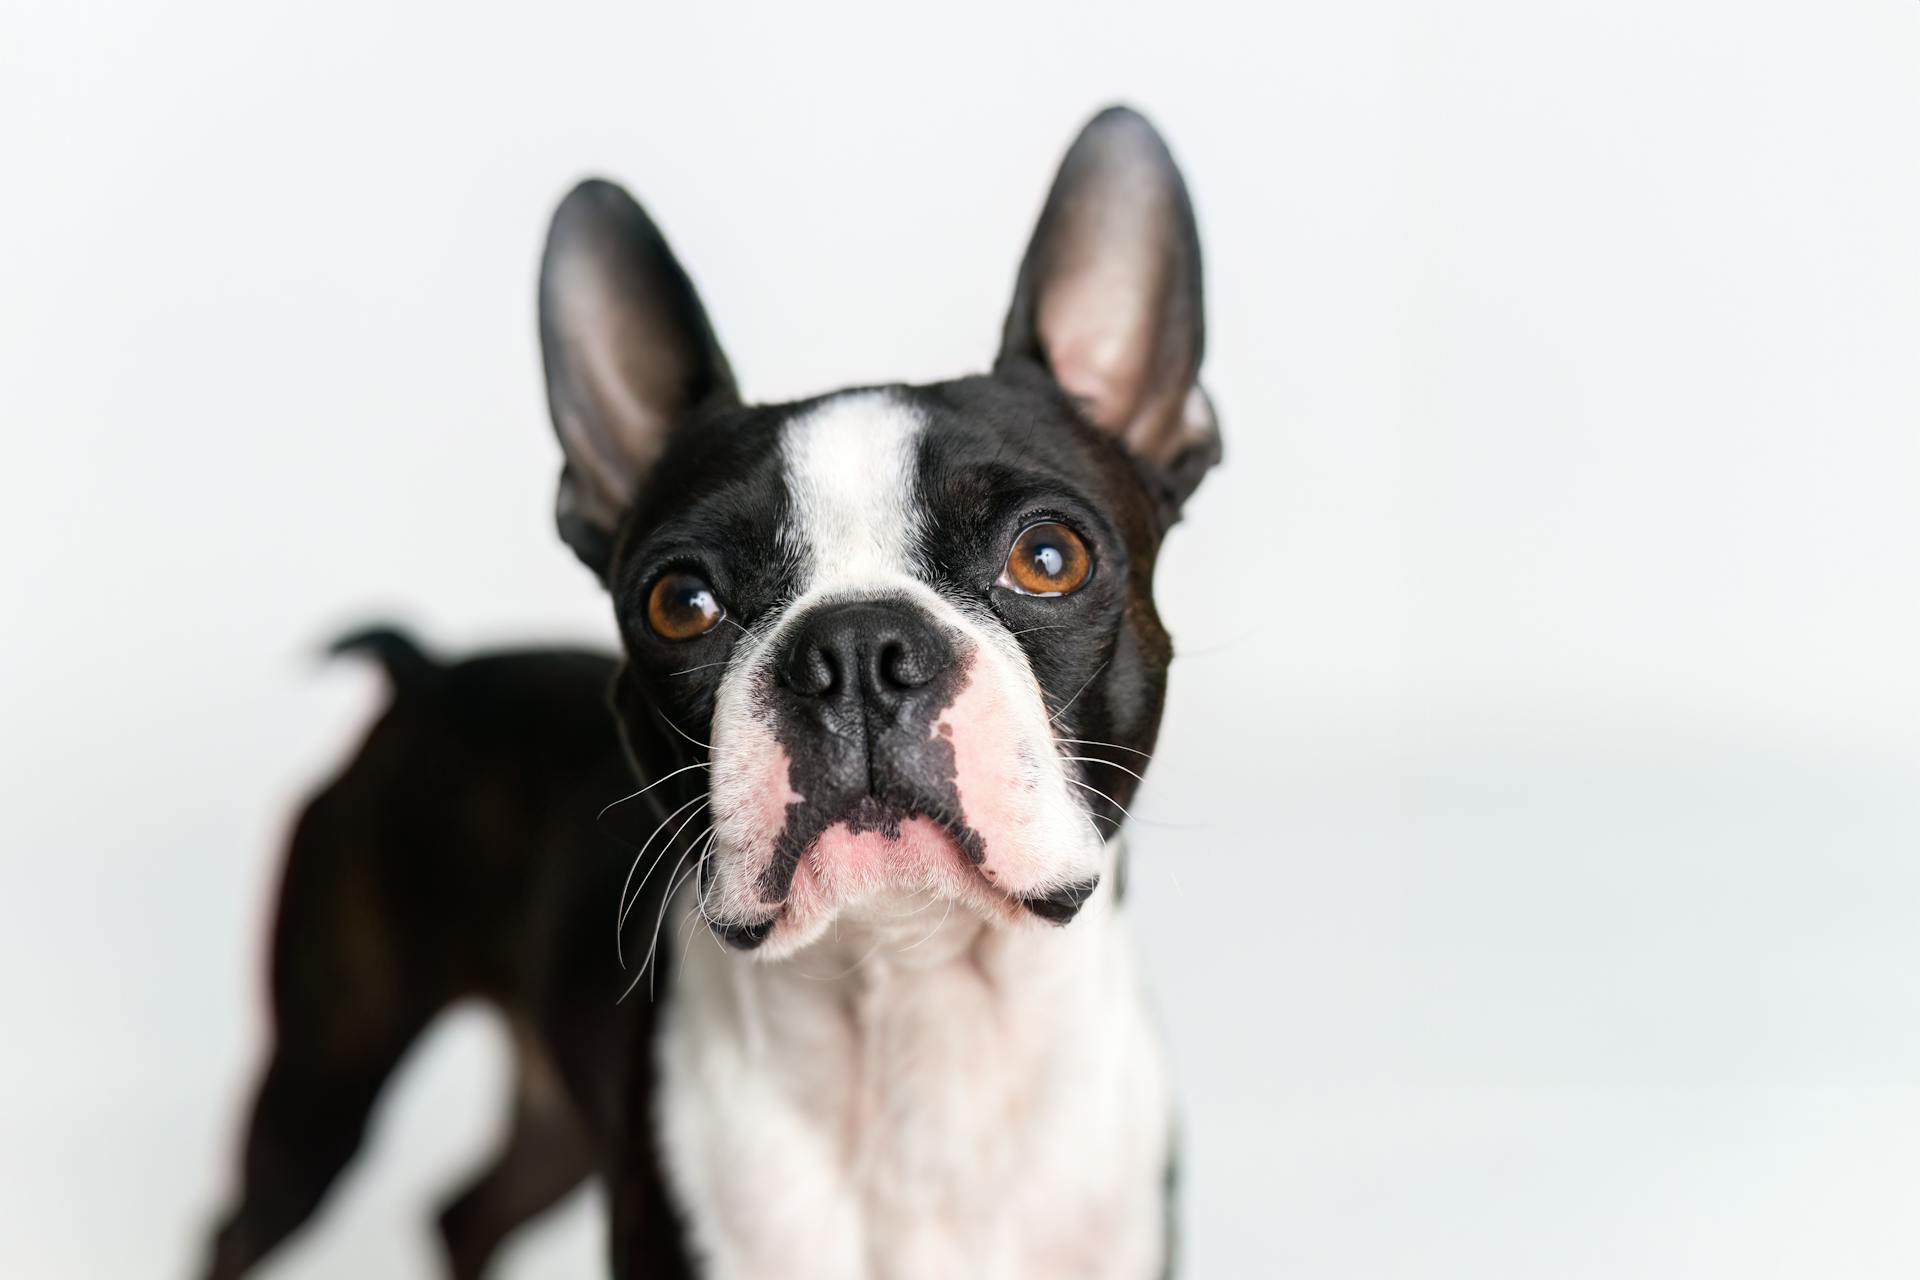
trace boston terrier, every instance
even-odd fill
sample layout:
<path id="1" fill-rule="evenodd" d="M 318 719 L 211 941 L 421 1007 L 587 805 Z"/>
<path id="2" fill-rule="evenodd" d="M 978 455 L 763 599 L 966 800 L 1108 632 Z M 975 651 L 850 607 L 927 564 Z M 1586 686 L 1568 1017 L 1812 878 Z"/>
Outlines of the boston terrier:
<path id="1" fill-rule="evenodd" d="M 556 211 L 541 269 L 538 314 L 552 416 L 562 448 L 559 533 L 608 590 L 623 645 L 619 658 L 548 650 L 441 663 L 396 631 L 371 630 L 340 642 L 383 663 L 394 694 L 357 755 L 299 817 L 278 901 L 271 969 L 274 1038 L 240 1156 L 240 1195 L 212 1243 L 208 1276 L 237 1278 L 308 1218 L 356 1149 L 383 1081 L 432 1017 L 470 996 L 502 1009 L 517 1049 L 518 1079 L 502 1151 L 438 1216 L 451 1274 L 479 1276 L 506 1235 L 590 1177 L 606 1190 L 615 1276 L 729 1278 L 1156 1277 L 1172 1268 L 1173 1096 L 1126 924 L 1121 826 L 1155 743 L 1172 649 L 1151 597 L 1160 543 L 1221 448 L 1199 373 L 1203 347 L 1201 260 L 1193 210 L 1167 147 L 1142 116 L 1118 107 L 1093 118 L 1068 151 L 1024 260 L 992 372 L 933 385 L 865 387 L 779 405 L 746 405 L 693 285 L 646 213 L 616 185 L 586 181 Z"/>

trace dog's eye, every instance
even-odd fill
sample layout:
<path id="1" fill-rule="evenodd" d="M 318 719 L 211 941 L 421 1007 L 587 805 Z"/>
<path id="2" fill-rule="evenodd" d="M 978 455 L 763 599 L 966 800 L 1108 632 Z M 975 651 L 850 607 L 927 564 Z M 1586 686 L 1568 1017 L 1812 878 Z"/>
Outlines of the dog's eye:
<path id="1" fill-rule="evenodd" d="M 724 613 L 709 584 L 697 575 L 683 571 L 669 571 L 657 580 L 649 593 L 647 613 L 649 626 L 661 638 L 671 641 L 691 640 L 709 632 L 722 620 Z"/>
<path id="2" fill-rule="evenodd" d="M 1089 578 L 1091 571 L 1091 555 L 1084 541 L 1070 529 L 1059 523 L 1043 522 L 1026 527 L 1015 540 L 998 584 L 1022 594 L 1047 597 L 1067 595 L 1079 589 Z"/>

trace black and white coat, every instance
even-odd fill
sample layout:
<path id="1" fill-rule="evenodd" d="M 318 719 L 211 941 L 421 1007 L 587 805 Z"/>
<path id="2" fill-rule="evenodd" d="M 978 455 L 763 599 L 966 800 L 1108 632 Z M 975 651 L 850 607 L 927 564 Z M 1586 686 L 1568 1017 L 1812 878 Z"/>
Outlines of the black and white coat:
<path id="1" fill-rule="evenodd" d="M 583 183 L 557 210 L 541 272 L 541 334 L 554 422 L 565 454 L 557 515 L 562 535 L 608 590 L 623 643 L 618 661 L 580 652 L 492 655 L 443 666 L 391 631 L 344 642 L 382 657 L 396 693 L 360 750 L 296 824 L 273 941 L 274 1050 L 260 1079 L 241 1160 L 241 1195 L 214 1237 L 209 1276 L 242 1276 L 310 1215 L 353 1154 L 384 1079 L 439 1009 L 477 994 L 505 1011 L 523 1059 L 509 1142 L 439 1218 L 454 1275 L 479 1276 L 506 1234 L 591 1175 L 608 1189 L 615 1275 L 850 1280 L 1160 1276 L 1171 1266 L 1172 1091 L 1126 924 L 1120 827 L 1157 739 L 1171 650 L 1151 593 L 1161 540 L 1221 449 L 1199 376 L 1203 343 L 1200 256 L 1192 208 L 1165 145 L 1138 114 L 1114 108 L 1091 121 L 1068 153 L 1027 252 L 993 371 L 943 384 L 855 389 L 789 405 L 745 405 L 691 282 L 641 208 L 610 183 Z M 614 849 L 592 817 L 600 807 L 631 831 L 637 857 Z"/>
<path id="2" fill-rule="evenodd" d="M 718 1277 L 1157 1276 L 1168 1267 L 1172 1094 L 1120 904 L 1119 826 L 1158 731 L 1170 646 L 1153 608 L 1150 575 L 1161 538 L 1220 446 L 1198 377 L 1203 341 L 1199 243 L 1183 184 L 1157 134 L 1135 113 L 1114 109 L 1092 122 L 1068 155 L 1028 252 L 994 373 L 936 386 L 859 389 L 796 405 L 744 407 L 693 289 L 643 212 L 612 186 L 583 185 L 558 212 L 543 274 L 542 319 L 554 415 L 567 455 L 561 529 L 611 591 L 626 648 L 617 701 L 630 742 L 650 770 L 708 765 L 703 831 L 663 925 L 670 940 L 707 927 L 719 945 L 690 944 L 657 1039 L 655 1114 L 667 1183 L 705 1273 Z M 1086 578 L 1061 592 L 1023 590 L 1017 556 L 1032 553 L 1043 571 L 1084 555 Z M 700 611 L 693 636 L 660 624 L 660 608 Z M 1036 526 L 1069 548 L 1020 549 Z"/>

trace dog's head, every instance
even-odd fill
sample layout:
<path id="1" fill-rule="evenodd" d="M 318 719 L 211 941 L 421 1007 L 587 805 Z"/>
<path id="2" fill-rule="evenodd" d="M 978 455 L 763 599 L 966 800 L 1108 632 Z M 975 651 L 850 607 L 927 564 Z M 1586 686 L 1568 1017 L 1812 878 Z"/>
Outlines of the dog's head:
<path id="1" fill-rule="evenodd" d="M 745 406 L 692 284 L 645 213 L 617 186 L 589 181 L 569 195 L 554 218 L 540 280 L 541 330 L 552 412 L 566 455 L 557 514 L 562 535 L 611 591 L 626 653 L 614 700 L 631 743 L 669 741 L 708 773 L 698 859 L 701 903 L 717 934 L 735 946 L 784 955 L 819 935 L 837 915 L 932 891 L 996 921 L 1069 921 L 1092 891 L 1158 731 L 1170 648 L 1150 595 L 1158 544 L 1221 447 L 1198 376 L 1203 344 L 1201 263 L 1194 218 L 1180 175 L 1160 138 L 1138 114 L 1114 108 L 1093 119 L 1067 154 L 1024 260 L 993 373 L 930 386 L 862 388 L 795 404 Z"/>

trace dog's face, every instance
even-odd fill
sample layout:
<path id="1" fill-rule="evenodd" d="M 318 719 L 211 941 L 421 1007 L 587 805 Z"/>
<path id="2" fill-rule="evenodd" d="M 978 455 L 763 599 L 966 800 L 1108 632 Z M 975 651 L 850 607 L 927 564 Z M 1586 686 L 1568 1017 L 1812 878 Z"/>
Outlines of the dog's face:
<path id="1" fill-rule="evenodd" d="M 1170 650 L 1150 596 L 1159 539 L 1220 447 L 1197 375 L 1202 345 L 1199 255 L 1191 209 L 1165 146 L 1138 115 L 1110 110 L 1090 124 L 1067 156 L 1024 264 L 994 373 L 935 386 L 868 388 L 789 405 L 743 407 L 698 299 L 652 223 L 622 191 L 601 182 L 578 187 L 557 212 L 542 275 L 542 332 L 554 418 L 568 456 L 560 497 L 561 532 L 611 590 L 627 656 L 614 699 L 632 743 L 670 740 L 708 773 L 698 864 L 700 904 L 718 936 L 738 947 L 788 955 L 848 912 L 890 913 L 933 894 L 999 923 L 1068 922 L 1094 887 L 1155 738 Z"/>

